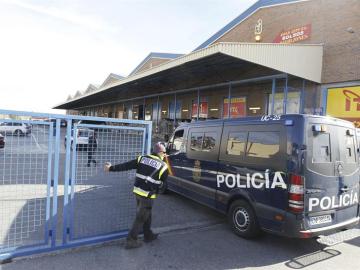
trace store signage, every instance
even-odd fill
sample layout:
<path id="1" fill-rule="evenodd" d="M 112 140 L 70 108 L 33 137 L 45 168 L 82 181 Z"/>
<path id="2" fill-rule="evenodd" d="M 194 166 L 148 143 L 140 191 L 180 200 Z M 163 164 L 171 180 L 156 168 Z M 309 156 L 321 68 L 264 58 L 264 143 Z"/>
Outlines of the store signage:
<path id="1" fill-rule="evenodd" d="M 199 118 L 207 118 L 208 116 L 208 103 L 206 102 L 200 102 L 199 114 Z M 192 106 L 192 117 L 197 117 L 198 109 L 198 105 L 197 103 L 193 103 Z"/>
<path id="2" fill-rule="evenodd" d="M 274 43 L 295 43 L 310 38 L 311 32 L 311 24 L 308 24 L 303 26 L 295 28 L 280 32 L 275 38 L 273 42 Z"/>
<path id="3" fill-rule="evenodd" d="M 259 18 L 255 26 L 254 34 L 257 35 L 261 35 L 262 33 L 262 20 L 260 19 Z"/>
<path id="4" fill-rule="evenodd" d="M 231 118 L 240 117 L 245 117 L 246 115 L 246 98 L 244 97 L 237 97 L 235 98 L 231 98 L 230 114 Z M 229 99 L 227 98 L 224 99 L 223 110 L 224 118 L 226 118 L 228 117 Z"/>
<path id="5" fill-rule="evenodd" d="M 350 87 L 334 88 L 328 89 L 327 102 L 327 111 L 326 109 L 327 114 L 331 116 L 345 119 L 351 121 L 360 128 L 360 86 L 353 86 L 355 87 Z"/>

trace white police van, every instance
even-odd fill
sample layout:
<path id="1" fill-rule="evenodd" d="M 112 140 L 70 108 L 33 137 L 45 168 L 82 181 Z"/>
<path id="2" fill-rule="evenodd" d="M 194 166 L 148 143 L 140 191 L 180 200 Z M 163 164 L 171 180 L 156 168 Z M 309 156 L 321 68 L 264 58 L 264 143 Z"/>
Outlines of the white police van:
<path id="1" fill-rule="evenodd" d="M 235 119 L 200 121 L 183 125 L 177 128 L 167 144 L 168 160 L 171 169 L 166 188 L 176 192 L 226 214 L 235 233 L 243 237 L 250 238 L 257 236 L 261 230 L 289 237 L 307 238 L 327 234 L 355 226 L 359 221 L 359 187 L 360 175 L 358 147 L 354 125 L 350 122 L 334 118 L 308 115 L 277 115 L 275 116 L 251 117 Z"/>

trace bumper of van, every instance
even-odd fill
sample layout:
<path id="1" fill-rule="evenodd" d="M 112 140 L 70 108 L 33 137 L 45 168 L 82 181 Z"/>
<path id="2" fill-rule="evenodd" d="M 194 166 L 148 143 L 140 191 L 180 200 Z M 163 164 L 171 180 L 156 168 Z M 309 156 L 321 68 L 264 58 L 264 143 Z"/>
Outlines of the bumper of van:
<path id="1" fill-rule="evenodd" d="M 304 236 L 308 235 L 310 237 L 321 235 L 321 234 L 331 232 L 336 230 L 340 230 L 345 228 L 352 227 L 359 223 L 360 217 L 358 217 L 339 223 L 324 227 L 311 229 L 305 230 L 300 231 L 300 234 Z"/>

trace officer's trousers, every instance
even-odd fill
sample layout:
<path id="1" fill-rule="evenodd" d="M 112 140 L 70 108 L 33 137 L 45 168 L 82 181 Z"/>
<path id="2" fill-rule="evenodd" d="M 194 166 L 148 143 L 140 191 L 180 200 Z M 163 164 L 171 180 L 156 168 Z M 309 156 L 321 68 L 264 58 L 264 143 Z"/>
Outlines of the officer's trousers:
<path id="1" fill-rule="evenodd" d="M 128 236 L 128 240 L 137 240 L 139 232 L 143 229 L 144 236 L 145 238 L 149 237 L 152 233 L 151 229 L 152 209 L 153 203 L 153 199 L 152 199 L 137 195 L 135 195 L 136 197 L 137 208 L 136 213 L 136 217 L 133 224 Z"/>

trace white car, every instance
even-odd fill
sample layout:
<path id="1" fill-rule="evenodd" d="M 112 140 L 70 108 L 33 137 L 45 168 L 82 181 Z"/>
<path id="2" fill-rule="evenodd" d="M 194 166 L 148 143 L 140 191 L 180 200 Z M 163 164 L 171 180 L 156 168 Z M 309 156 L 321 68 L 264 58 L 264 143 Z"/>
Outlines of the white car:
<path id="1" fill-rule="evenodd" d="M 1 123 L 0 124 L 0 132 L 7 135 L 18 135 L 16 136 L 29 135 L 31 132 L 31 126 L 24 123 L 7 122 L 3 122 Z"/>
<path id="2" fill-rule="evenodd" d="M 94 139 L 91 143 L 90 141 L 91 145 L 92 148 L 96 148 L 98 143 L 94 130 L 85 128 L 81 128 L 76 130 L 76 137 L 77 135 L 76 142 L 76 149 L 81 150 L 87 150 L 89 145 L 89 141 L 89 139 L 93 138 Z M 73 149 L 73 143 L 74 139 L 72 135 L 71 140 L 71 149 Z M 65 136 L 64 146 L 66 147 L 66 145 L 67 137 Z"/>

